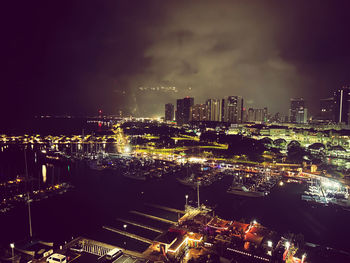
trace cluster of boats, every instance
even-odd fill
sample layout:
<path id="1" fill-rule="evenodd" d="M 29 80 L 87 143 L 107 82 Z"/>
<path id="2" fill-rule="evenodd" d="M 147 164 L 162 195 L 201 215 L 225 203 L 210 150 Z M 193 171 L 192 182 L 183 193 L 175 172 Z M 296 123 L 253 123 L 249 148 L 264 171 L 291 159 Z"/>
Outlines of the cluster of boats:
<path id="1" fill-rule="evenodd" d="M 96 159 L 92 159 L 87 162 L 91 169 L 100 171 L 106 169 L 118 170 L 125 177 L 138 180 L 144 180 L 153 178 L 157 179 L 162 177 L 167 174 L 176 172 L 179 169 L 174 164 L 164 161 L 160 160 L 156 160 L 149 158 L 138 158 L 131 156 L 126 156 L 114 154 L 108 154 L 108 155 L 97 157 Z"/>
<path id="2" fill-rule="evenodd" d="M 245 172 L 233 172 L 233 180 L 231 186 L 228 188 L 227 193 L 244 196 L 253 197 L 262 197 L 268 195 L 270 191 L 276 184 L 280 178 L 279 176 L 273 176 L 267 175 L 263 173 L 254 174 Z"/>
<path id="3" fill-rule="evenodd" d="M 214 182 L 222 179 L 224 175 L 220 169 L 209 167 L 202 167 L 202 169 L 182 178 L 177 177 L 177 180 L 182 184 L 193 187 L 201 186 L 202 187 L 208 186 L 214 183 Z"/>
<path id="4" fill-rule="evenodd" d="M 325 188 L 320 184 L 314 184 L 309 183 L 308 186 L 307 190 L 301 195 L 301 199 L 308 202 L 317 203 L 321 205 L 325 205 L 326 206 L 330 204 L 335 205 L 337 205 L 345 208 L 349 208 L 350 206 L 348 189 L 344 187 L 342 187 L 339 189 Z"/>
<path id="5" fill-rule="evenodd" d="M 2 200 L 0 203 L 0 213 L 5 213 L 9 211 L 19 205 L 22 204 L 29 202 L 35 202 L 43 200 L 55 195 L 67 193 L 66 192 L 70 189 L 74 187 L 71 184 L 64 182 L 63 183 L 50 186 L 44 189 L 33 190 L 33 191 L 25 193 L 26 192 L 19 192 L 12 195 L 7 195 L 6 197 L 2 196 Z"/>

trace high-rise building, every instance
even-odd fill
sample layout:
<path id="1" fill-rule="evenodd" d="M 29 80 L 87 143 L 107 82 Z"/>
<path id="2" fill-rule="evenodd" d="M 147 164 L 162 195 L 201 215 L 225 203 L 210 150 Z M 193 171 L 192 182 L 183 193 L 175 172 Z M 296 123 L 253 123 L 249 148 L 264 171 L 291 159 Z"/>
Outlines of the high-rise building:
<path id="1" fill-rule="evenodd" d="M 263 112 L 263 122 L 268 122 L 268 116 L 269 118 L 268 113 L 268 108 L 266 107 L 264 107 Z"/>
<path id="2" fill-rule="evenodd" d="M 222 120 L 222 100 L 218 99 L 209 99 L 206 101 L 208 117 L 207 118 L 208 121 L 218 121 L 218 122 Z"/>
<path id="3" fill-rule="evenodd" d="M 264 122 L 264 109 L 255 109 L 255 120 L 256 122 L 260 122 L 260 123 Z"/>
<path id="4" fill-rule="evenodd" d="M 343 123 L 350 124 L 350 119 L 349 121 L 350 115 L 350 86 L 345 86 L 340 89 L 334 92 L 334 106 L 335 122 L 339 123 Z"/>
<path id="5" fill-rule="evenodd" d="M 327 121 L 331 121 L 333 122 L 335 118 L 334 109 L 334 98 L 332 97 L 324 99 L 322 99 L 320 101 L 320 119 L 323 120 Z"/>
<path id="6" fill-rule="evenodd" d="M 255 120 L 255 110 L 253 108 L 249 108 L 248 111 L 248 122 L 254 122 Z"/>
<path id="7" fill-rule="evenodd" d="M 297 122 L 297 115 L 300 110 L 304 108 L 305 108 L 305 102 L 303 98 L 292 98 L 290 101 L 290 107 L 289 118 L 290 122 L 295 123 Z"/>
<path id="8" fill-rule="evenodd" d="M 225 122 L 236 123 L 242 123 L 243 105 L 243 98 L 240 96 L 229 96 L 224 99 L 224 120 Z"/>
<path id="9" fill-rule="evenodd" d="M 225 98 L 221 99 L 221 114 L 222 112 L 221 117 L 221 121 L 224 122 L 225 122 L 225 108 L 226 102 L 225 104 L 225 99 L 223 99 Z"/>
<path id="10" fill-rule="evenodd" d="M 266 107 L 262 109 L 257 109 L 249 108 L 248 113 L 248 122 L 258 122 L 262 123 L 267 121 L 267 109 Z"/>
<path id="11" fill-rule="evenodd" d="M 205 104 L 197 104 L 191 107 L 190 121 L 207 121 L 208 119 L 208 106 Z"/>
<path id="12" fill-rule="evenodd" d="M 304 124 L 307 123 L 307 117 L 308 113 L 307 108 L 300 107 L 297 111 L 296 116 L 296 123 Z"/>
<path id="13" fill-rule="evenodd" d="M 189 122 L 190 120 L 191 107 L 194 105 L 194 98 L 188 97 L 187 97 L 183 99 L 178 99 L 177 101 L 176 118 L 176 122 L 181 125 Z"/>
<path id="14" fill-rule="evenodd" d="M 171 103 L 167 103 L 169 104 L 165 104 L 165 121 L 173 121 L 174 119 L 174 105 Z"/>
<path id="15" fill-rule="evenodd" d="M 243 111 L 242 115 L 243 117 L 242 118 L 242 122 L 245 123 L 248 121 L 248 113 L 247 109 L 243 107 Z"/>

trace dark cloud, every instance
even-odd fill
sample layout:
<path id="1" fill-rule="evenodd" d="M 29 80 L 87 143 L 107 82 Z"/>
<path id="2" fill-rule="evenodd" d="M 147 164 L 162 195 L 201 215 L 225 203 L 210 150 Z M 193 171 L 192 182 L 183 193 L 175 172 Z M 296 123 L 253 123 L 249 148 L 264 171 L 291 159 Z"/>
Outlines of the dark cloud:
<path id="1" fill-rule="evenodd" d="M 44 113 L 92 114 L 100 107 L 109 113 L 114 113 L 119 109 L 128 109 L 138 115 L 163 115 L 164 104 L 187 95 L 194 96 L 197 103 L 209 98 L 219 98 L 229 95 L 240 95 L 244 97 L 247 106 L 261 107 L 268 106 L 271 111 L 287 112 L 290 97 L 305 97 L 315 113 L 319 98 L 330 96 L 332 91 L 342 85 L 350 83 L 349 75 L 350 39 L 348 32 L 348 12 L 350 6 L 347 1 L 237 1 L 106 1 L 90 2 L 54 1 L 10 3 L 6 6 L 2 24 L 6 25 L 1 49 L 4 59 L 2 63 L 5 69 L 0 83 L 3 88 L 4 102 L 1 107 L 4 111 L 33 114 Z M 177 87 L 178 92 L 139 91 L 140 86 L 156 87 L 163 86 Z"/>

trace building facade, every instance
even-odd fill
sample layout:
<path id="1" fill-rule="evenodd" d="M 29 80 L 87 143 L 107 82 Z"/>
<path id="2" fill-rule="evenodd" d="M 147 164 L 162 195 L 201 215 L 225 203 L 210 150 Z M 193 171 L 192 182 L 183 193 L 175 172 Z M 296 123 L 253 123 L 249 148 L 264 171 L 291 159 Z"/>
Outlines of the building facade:
<path id="1" fill-rule="evenodd" d="M 207 121 L 208 119 L 208 108 L 207 104 L 197 104 L 191 107 L 190 121 Z"/>
<path id="2" fill-rule="evenodd" d="M 338 123 L 342 123 L 349 124 L 350 122 L 349 117 L 350 119 L 350 113 L 349 115 L 350 109 L 350 86 L 345 86 L 340 89 L 334 92 L 334 106 L 335 122 Z"/>
<path id="3" fill-rule="evenodd" d="M 301 107 L 297 110 L 296 117 L 296 123 L 302 124 L 306 124 L 307 122 L 308 113 L 307 108 L 303 108 Z"/>
<path id="4" fill-rule="evenodd" d="M 305 102 L 303 98 L 292 98 L 290 101 L 290 102 L 289 121 L 293 123 L 297 123 L 297 116 L 301 110 L 302 112 L 305 107 Z M 298 116 L 299 120 L 300 120 L 300 115 L 299 118 Z"/>
<path id="5" fill-rule="evenodd" d="M 224 120 L 225 122 L 234 123 L 242 123 L 243 113 L 243 98 L 240 96 L 229 96 L 224 99 L 223 98 Z"/>
<path id="6" fill-rule="evenodd" d="M 324 99 L 322 99 L 320 101 L 320 119 L 326 121 L 333 122 L 335 119 L 334 104 L 334 98 L 332 97 Z"/>
<path id="7" fill-rule="evenodd" d="M 172 103 L 167 103 L 169 104 L 165 104 L 165 121 L 173 121 L 174 119 L 174 115 L 175 111 L 174 106 Z"/>
<path id="8" fill-rule="evenodd" d="M 194 98 L 190 97 L 186 97 L 186 98 L 177 100 L 176 117 L 176 122 L 181 125 L 184 124 L 189 123 L 191 114 L 191 108 L 194 104 Z"/>
<path id="9" fill-rule="evenodd" d="M 266 107 L 262 109 L 257 109 L 249 108 L 248 111 L 248 122 L 256 122 L 263 123 L 267 121 L 267 109 Z"/>
<path id="10" fill-rule="evenodd" d="M 219 122 L 222 121 L 222 100 L 220 99 L 209 99 L 206 101 L 208 116 L 207 120 L 210 121 L 215 121 Z"/>

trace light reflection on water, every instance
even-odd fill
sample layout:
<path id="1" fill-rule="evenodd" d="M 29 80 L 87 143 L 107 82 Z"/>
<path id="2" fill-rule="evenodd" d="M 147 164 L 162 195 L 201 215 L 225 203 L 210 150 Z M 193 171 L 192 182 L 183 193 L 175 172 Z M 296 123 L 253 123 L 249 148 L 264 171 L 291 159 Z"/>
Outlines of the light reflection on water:
<path id="1" fill-rule="evenodd" d="M 48 241 L 53 240 L 62 241 L 77 235 L 81 235 L 119 246 L 123 246 L 126 238 L 117 234 L 102 229 L 103 225 L 117 225 L 116 217 L 128 218 L 152 226 L 166 229 L 168 225 L 127 213 L 131 210 L 137 210 L 165 218 L 177 220 L 176 214 L 142 205 L 144 203 L 154 203 L 179 209 L 183 209 L 185 202 L 185 195 L 189 195 L 189 201 L 196 200 L 196 191 L 177 182 L 174 177 L 151 181 L 136 181 L 123 177 L 118 170 L 95 171 L 88 168 L 84 162 L 71 163 L 68 171 L 68 163 L 48 163 L 39 158 L 36 164 L 32 154 L 28 152 L 29 168 L 30 174 L 41 179 L 41 188 L 58 182 L 71 182 L 76 188 L 70 192 L 33 203 L 32 208 L 34 233 L 43 239 Z M 322 243 L 328 246 L 341 248 L 346 250 L 347 246 L 338 238 L 345 231 L 349 230 L 350 213 L 343 211 L 337 211 L 327 207 L 312 208 L 300 200 L 301 185 L 295 184 L 286 184 L 282 187 L 276 187 L 269 196 L 262 198 L 248 198 L 227 194 L 226 189 L 231 183 L 231 179 L 226 177 L 222 181 L 201 189 L 200 194 L 202 201 L 216 207 L 216 214 L 225 219 L 236 220 L 244 219 L 248 221 L 254 219 L 266 226 L 284 233 L 290 231 L 296 233 L 303 233 L 307 242 Z M 27 211 L 24 206 L 13 210 L 7 215 L 0 215 L 0 230 L 1 234 L 0 241 L 10 241 L 22 239 L 28 232 L 27 225 Z M 0 161 L 0 169 L 10 171 L 12 175 L 21 171 L 15 168 L 20 164 L 23 157 L 22 152 L 19 158 L 11 162 L 10 168 Z M 147 245 L 138 241 L 127 238 L 128 249 L 143 250 Z M 109 146 L 111 151 L 116 148 L 115 143 L 106 143 L 106 150 Z M 147 232 L 133 227 L 129 229 L 139 234 Z M 46 183 L 44 179 L 43 166 L 46 166 Z M 342 225 L 342 229 L 332 227 L 335 225 Z"/>

